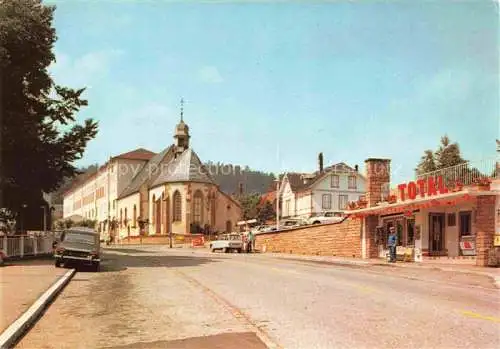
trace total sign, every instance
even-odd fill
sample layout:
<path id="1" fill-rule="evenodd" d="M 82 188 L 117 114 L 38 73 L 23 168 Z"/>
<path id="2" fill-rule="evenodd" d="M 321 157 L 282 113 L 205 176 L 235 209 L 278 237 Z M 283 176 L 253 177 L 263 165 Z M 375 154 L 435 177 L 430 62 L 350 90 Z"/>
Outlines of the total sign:
<path id="1" fill-rule="evenodd" d="M 398 185 L 399 195 L 400 201 L 404 201 L 408 199 L 413 200 L 417 198 L 417 187 L 418 189 L 418 195 L 422 198 L 433 196 L 440 194 L 445 194 L 449 192 L 444 183 L 442 176 L 438 176 L 436 177 L 430 177 L 426 180 L 420 179 L 416 181 L 412 181 Z"/>

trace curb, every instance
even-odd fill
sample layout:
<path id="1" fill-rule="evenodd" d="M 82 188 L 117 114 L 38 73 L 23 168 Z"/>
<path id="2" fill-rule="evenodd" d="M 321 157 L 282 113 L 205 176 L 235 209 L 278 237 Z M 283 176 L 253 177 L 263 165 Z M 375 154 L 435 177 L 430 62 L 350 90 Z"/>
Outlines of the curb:
<path id="1" fill-rule="evenodd" d="M 4 349 L 11 348 L 15 345 L 17 340 L 19 340 L 26 330 L 36 323 L 37 320 L 42 313 L 57 296 L 61 290 L 65 287 L 74 275 L 76 271 L 75 269 L 71 269 L 62 276 L 48 289 L 14 322 L 0 335 L 0 348 Z"/>

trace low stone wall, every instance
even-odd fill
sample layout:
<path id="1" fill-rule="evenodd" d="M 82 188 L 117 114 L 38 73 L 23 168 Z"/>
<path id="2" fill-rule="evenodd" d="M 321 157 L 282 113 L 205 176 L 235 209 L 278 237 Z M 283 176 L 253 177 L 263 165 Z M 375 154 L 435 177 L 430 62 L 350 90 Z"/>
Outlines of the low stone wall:
<path id="1" fill-rule="evenodd" d="M 143 236 L 142 238 L 139 236 L 133 236 L 122 238 L 117 244 L 148 244 L 169 245 L 170 239 L 168 235 L 150 235 L 148 236 Z M 188 235 L 174 234 L 172 237 L 172 245 L 189 245 L 192 243 L 192 239 L 197 237 L 201 235 Z"/>
<path id="2" fill-rule="evenodd" d="M 361 244 L 362 234 L 362 220 L 356 219 L 347 219 L 340 223 L 316 225 L 287 230 L 283 231 L 258 234 L 255 237 L 255 245 L 257 249 L 263 252 L 292 253 L 297 254 L 316 255 L 349 257 L 362 258 Z"/>

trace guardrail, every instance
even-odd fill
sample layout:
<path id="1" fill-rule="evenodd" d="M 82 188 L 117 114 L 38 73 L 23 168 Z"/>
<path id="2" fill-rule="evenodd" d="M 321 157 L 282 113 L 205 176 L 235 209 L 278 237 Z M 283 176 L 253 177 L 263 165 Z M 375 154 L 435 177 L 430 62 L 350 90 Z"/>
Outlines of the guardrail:
<path id="1" fill-rule="evenodd" d="M 0 237 L 0 251 L 2 251 L 4 258 L 21 258 L 30 256 L 47 255 L 52 254 L 53 250 L 52 246 L 55 239 L 55 234 L 33 234 L 29 235 L 19 235 L 9 236 L 5 235 Z"/>
<path id="2" fill-rule="evenodd" d="M 445 168 L 435 171 L 417 175 L 417 179 L 423 179 L 425 180 L 429 177 L 434 177 L 441 176 L 447 186 L 452 185 L 457 182 L 467 185 L 474 184 L 474 182 L 482 178 L 500 178 L 500 162 L 496 159 L 489 159 L 487 158 L 476 161 L 468 161 L 461 164 Z"/>

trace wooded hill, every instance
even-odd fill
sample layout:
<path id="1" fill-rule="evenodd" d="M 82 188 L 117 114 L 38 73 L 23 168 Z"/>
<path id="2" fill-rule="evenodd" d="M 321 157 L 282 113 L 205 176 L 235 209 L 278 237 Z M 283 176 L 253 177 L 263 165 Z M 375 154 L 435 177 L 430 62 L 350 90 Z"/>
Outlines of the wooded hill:
<path id="1" fill-rule="evenodd" d="M 225 164 L 218 162 L 207 162 L 205 165 L 214 180 L 220 187 L 222 191 L 230 195 L 239 193 L 241 185 L 244 194 L 253 193 L 261 194 L 267 192 L 272 185 L 275 177 L 273 173 L 267 173 L 251 169 L 247 166 L 243 167 L 231 164 Z M 77 169 L 81 173 L 73 178 L 67 178 L 63 183 L 53 194 L 53 203 L 58 204 L 62 204 L 63 200 L 63 194 L 73 186 L 83 182 L 98 171 L 99 166 L 95 164 L 89 166 Z"/>

